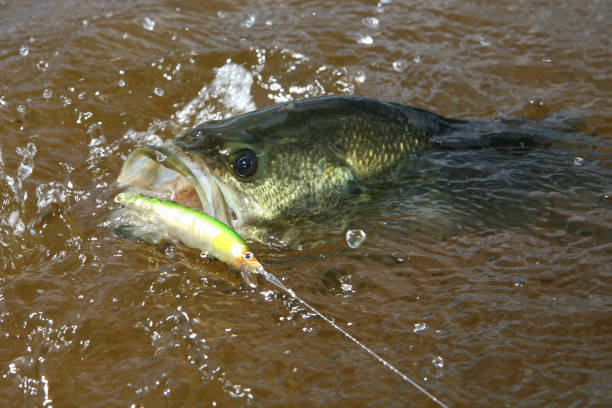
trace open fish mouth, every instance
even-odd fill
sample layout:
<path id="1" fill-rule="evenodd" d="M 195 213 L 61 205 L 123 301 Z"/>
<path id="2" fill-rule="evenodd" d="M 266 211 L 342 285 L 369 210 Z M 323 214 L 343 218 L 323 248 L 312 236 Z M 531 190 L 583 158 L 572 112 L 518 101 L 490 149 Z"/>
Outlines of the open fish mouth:
<path id="1" fill-rule="evenodd" d="M 205 163 L 199 158 L 184 151 L 172 143 L 168 143 L 162 146 L 145 145 L 137 148 L 130 153 L 123 165 L 117 180 L 120 185 L 126 186 L 128 191 L 173 202 L 202 211 L 231 227 L 239 220 L 237 214 L 229 205 L 218 182 Z"/>

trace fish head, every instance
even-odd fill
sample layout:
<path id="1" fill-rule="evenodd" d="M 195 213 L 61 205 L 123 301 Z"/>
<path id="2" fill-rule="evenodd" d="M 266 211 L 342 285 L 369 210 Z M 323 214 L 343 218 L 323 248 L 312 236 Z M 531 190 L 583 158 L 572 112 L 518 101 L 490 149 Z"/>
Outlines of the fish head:
<path id="1" fill-rule="evenodd" d="M 193 129 L 184 135 L 168 141 L 163 146 L 145 146 L 135 149 L 127 158 L 118 178 L 119 184 L 128 185 L 139 193 L 171 200 L 200 210 L 223 222 L 241 233 L 250 226 L 303 211 L 311 212 L 323 206 L 328 207 L 354 180 L 353 173 L 340 154 L 333 149 L 333 145 L 304 132 L 299 127 L 282 132 L 267 133 L 259 121 L 255 124 L 250 116 L 244 115 L 221 121 L 208 122 Z M 287 120 L 277 113 L 272 119 L 281 122 Z"/>

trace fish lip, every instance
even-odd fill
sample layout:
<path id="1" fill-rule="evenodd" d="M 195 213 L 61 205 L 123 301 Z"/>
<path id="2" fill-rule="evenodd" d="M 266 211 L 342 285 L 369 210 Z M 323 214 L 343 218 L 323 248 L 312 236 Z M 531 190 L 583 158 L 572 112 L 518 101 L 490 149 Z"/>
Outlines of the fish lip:
<path id="1" fill-rule="evenodd" d="M 169 199 L 178 203 L 194 207 L 194 201 L 192 198 L 190 205 L 180 201 L 177 197 L 186 192 L 191 195 L 187 190 L 191 187 L 196 195 L 200 210 L 231 227 L 233 219 L 235 214 L 228 204 L 225 196 L 216 179 L 204 162 L 170 142 L 161 146 L 147 145 L 136 148 L 128 156 L 123 165 L 117 180 L 119 185 L 126 186 L 128 191 L 133 191 L 146 195 Z M 162 182 L 164 178 L 170 178 L 170 181 Z"/>

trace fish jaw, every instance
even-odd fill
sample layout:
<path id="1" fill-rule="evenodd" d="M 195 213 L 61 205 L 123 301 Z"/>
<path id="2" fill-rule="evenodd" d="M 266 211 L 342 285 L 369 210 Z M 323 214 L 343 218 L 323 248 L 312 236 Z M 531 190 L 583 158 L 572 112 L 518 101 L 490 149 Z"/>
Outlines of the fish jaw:
<path id="1" fill-rule="evenodd" d="M 227 186 L 220 187 L 220 182 L 209 170 L 208 166 L 200 159 L 178 148 L 171 143 L 160 146 L 146 146 L 140 147 L 131 152 L 123 165 L 117 180 L 118 184 L 127 188 L 127 190 L 148 196 L 175 202 L 201 211 L 233 228 L 239 227 L 244 223 L 245 219 L 240 210 L 231 206 L 226 199 L 226 194 L 231 198 L 230 202 L 235 205 L 240 202 L 240 197 L 232 193 Z"/>

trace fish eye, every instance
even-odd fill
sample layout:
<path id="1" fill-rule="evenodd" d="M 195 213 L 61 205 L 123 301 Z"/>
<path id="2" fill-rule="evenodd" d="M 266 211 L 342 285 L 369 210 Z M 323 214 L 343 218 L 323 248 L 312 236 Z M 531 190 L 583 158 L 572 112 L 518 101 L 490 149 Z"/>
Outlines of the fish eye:
<path id="1" fill-rule="evenodd" d="M 258 165 L 257 159 L 253 151 L 246 149 L 239 152 L 236 157 L 234 161 L 233 168 L 235 173 L 239 176 L 245 178 L 250 176 L 256 172 Z"/>

